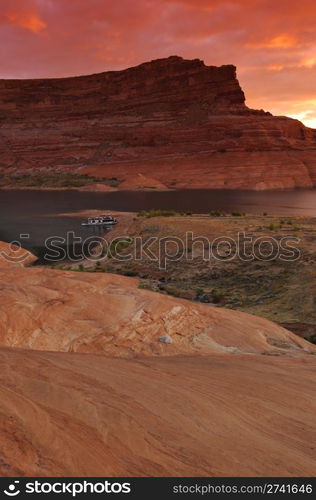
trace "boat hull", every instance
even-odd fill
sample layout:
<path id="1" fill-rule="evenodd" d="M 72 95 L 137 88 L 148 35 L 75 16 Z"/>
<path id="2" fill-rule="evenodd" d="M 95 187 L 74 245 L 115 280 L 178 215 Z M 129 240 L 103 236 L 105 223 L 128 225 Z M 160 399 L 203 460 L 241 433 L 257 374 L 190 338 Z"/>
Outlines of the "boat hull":
<path id="1" fill-rule="evenodd" d="M 96 227 L 97 226 L 111 226 L 117 224 L 116 220 L 115 222 L 110 222 L 94 223 L 82 222 L 81 225 L 84 226 Z"/>

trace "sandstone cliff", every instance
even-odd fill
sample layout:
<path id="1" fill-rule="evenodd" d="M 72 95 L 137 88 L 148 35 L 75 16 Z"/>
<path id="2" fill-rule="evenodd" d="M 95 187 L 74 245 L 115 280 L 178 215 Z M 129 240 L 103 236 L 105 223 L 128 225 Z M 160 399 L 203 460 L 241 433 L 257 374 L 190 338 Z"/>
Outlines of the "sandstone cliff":
<path id="1" fill-rule="evenodd" d="M 139 179 L 149 178 L 154 187 L 163 186 L 178 188 L 248 188 L 253 189 L 307 187 L 316 186 L 316 131 L 308 128 L 298 121 L 284 117 L 275 117 L 268 113 L 247 108 L 244 95 L 236 77 L 236 68 L 230 65 L 221 67 L 207 66 L 200 60 L 187 60 L 175 56 L 143 64 L 123 71 L 113 71 L 94 75 L 59 79 L 33 80 L 0 80 L 0 166 L 2 170 L 31 172 L 38 169 L 71 170 L 106 178 L 116 177 L 126 182 L 125 186 L 137 187 Z"/>

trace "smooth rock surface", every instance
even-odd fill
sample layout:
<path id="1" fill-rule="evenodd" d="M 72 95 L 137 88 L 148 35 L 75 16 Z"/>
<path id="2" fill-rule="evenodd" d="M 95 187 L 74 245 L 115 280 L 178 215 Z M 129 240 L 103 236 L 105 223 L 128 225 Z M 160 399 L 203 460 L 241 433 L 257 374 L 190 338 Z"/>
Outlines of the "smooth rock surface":
<path id="1" fill-rule="evenodd" d="M 316 401 L 315 396 L 316 373 L 314 356 L 305 359 L 254 355 L 235 355 L 189 356 L 145 358 L 138 360 L 117 359 L 88 354 L 50 353 L 0 348 L 0 355 L 0 476 L 7 476 L 191 476 L 313 476 L 315 472 Z"/>
<path id="2" fill-rule="evenodd" d="M 38 267 L 26 269 L 13 267 L 0 271 L 0 346 L 71 352 L 90 352 L 125 357 L 198 353 L 218 353 L 229 354 L 233 352 L 290 354 L 295 355 L 316 351 L 316 347 L 279 326 L 265 319 L 235 311 L 201 305 L 138 288 L 138 279 L 103 273 L 61 271 Z M 169 335 L 173 340 L 172 344 L 159 343 L 156 339 Z"/>

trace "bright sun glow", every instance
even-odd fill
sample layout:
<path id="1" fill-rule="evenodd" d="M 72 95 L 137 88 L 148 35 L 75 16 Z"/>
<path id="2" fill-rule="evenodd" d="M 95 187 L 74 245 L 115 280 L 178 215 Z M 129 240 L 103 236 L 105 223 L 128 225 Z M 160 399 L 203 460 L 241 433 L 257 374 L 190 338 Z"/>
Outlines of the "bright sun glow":
<path id="1" fill-rule="evenodd" d="M 297 119 L 304 123 L 307 127 L 315 128 L 316 130 L 316 117 L 311 115 L 314 113 L 310 110 L 307 111 L 294 114 L 290 114 L 288 115 L 289 117 Z"/>

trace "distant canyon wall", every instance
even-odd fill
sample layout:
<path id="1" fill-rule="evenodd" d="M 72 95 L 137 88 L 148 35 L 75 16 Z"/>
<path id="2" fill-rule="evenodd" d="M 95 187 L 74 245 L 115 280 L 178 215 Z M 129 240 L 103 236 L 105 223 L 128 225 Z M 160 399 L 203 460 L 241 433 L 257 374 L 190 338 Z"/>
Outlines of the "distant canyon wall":
<path id="1" fill-rule="evenodd" d="M 201 60 L 185 60 L 175 55 L 121 71 L 113 71 L 94 75 L 57 79 L 25 80 L 0 80 L 0 171 L 35 173 L 46 168 L 57 172 L 69 170 L 105 178 L 115 177 L 129 181 L 141 174 L 165 186 L 173 188 L 224 188 L 257 189 L 311 187 L 316 185 L 316 130 L 308 128 L 298 121 L 285 117 L 275 117 L 261 110 L 251 110 L 245 104 L 245 97 L 236 77 L 236 68 L 231 65 L 218 67 L 205 65 Z"/>

